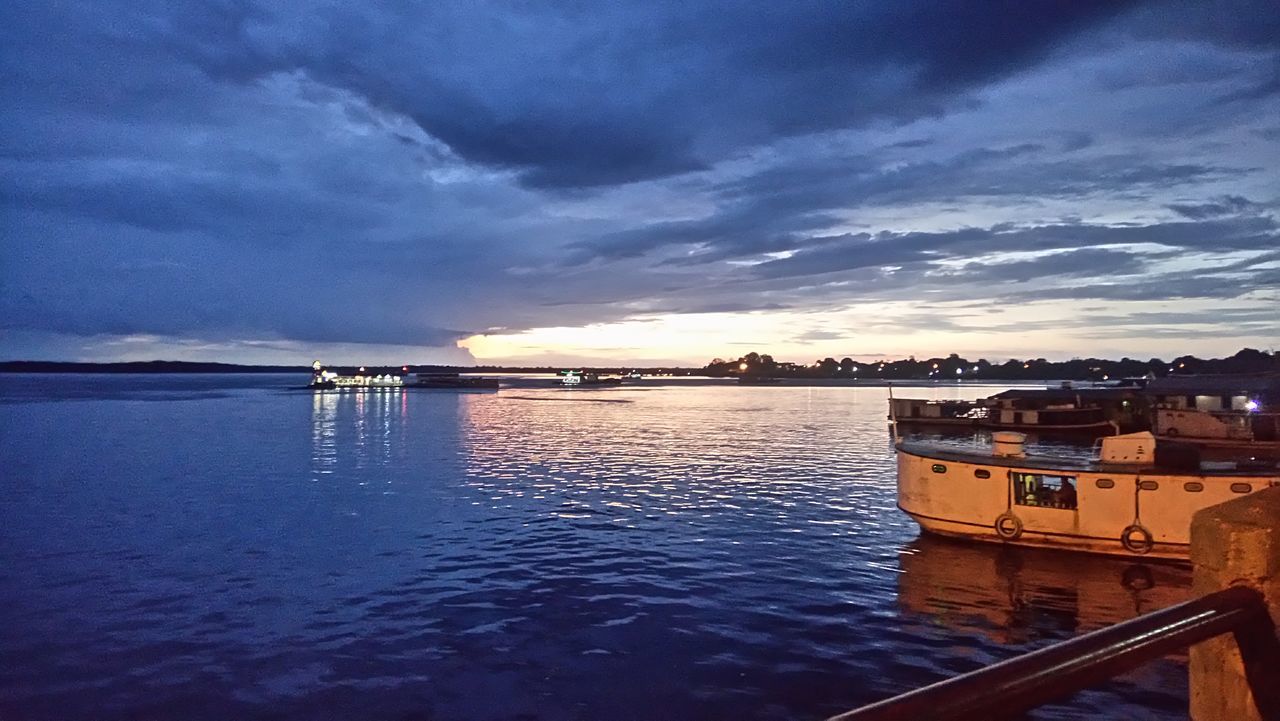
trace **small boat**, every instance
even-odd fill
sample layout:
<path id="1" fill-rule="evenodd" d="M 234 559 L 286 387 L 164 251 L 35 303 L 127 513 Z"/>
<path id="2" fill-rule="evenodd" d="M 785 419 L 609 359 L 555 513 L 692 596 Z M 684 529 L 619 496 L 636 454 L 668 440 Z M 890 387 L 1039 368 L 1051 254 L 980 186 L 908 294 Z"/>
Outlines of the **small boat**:
<path id="1" fill-rule="evenodd" d="M 976 401 L 945 400 L 941 401 L 906 398 L 890 398 L 890 419 L 903 424 L 939 426 L 967 426 L 1038 433 L 1077 433 L 1097 436 L 1117 434 L 1122 430 L 1149 430 L 1142 412 L 1143 402 L 1133 389 L 1078 389 L 1065 385 L 1059 388 L 1010 390 Z"/>
<path id="2" fill-rule="evenodd" d="M 1082 433 L 1096 435 L 1113 435 L 1121 432 L 1120 415 L 1131 406 L 1131 391 L 1110 389 L 1079 389 L 1066 386 L 1059 388 L 1005 391 L 983 400 L 981 404 L 987 407 L 987 414 L 979 425 L 988 428 L 1029 432 Z"/>
<path id="3" fill-rule="evenodd" d="M 977 426 L 988 417 L 988 409 L 976 401 L 947 400 L 939 401 L 922 399 L 902 398 L 890 398 L 890 419 L 902 424 L 911 424 L 972 427 Z"/>
<path id="4" fill-rule="evenodd" d="M 1172 440 L 1215 449 L 1232 449 L 1266 455 L 1280 453 L 1280 376 L 1230 376 L 1220 375 L 1177 377 L 1153 380 L 1146 388 L 1153 405 L 1152 430 L 1159 439 Z"/>
<path id="5" fill-rule="evenodd" d="M 560 377 L 555 380 L 554 384 L 561 387 L 568 387 L 572 388 L 592 386 L 610 386 L 622 384 L 622 379 L 617 377 L 601 377 L 595 373 L 582 371 L 570 370 L 562 372 Z"/>
<path id="6" fill-rule="evenodd" d="M 1102 438 L 1095 458 L 1028 456 L 1024 451 L 1025 435 L 1015 432 L 993 432 L 992 449 L 986 451 L 911 442 L 896 442 L 898 507 L 918 523 L 923 531 L 971 540 L 1093 552 L 1105 554 L 1186 560 L 1189 552 L 1191 516 L 1200 509 L 1280 483 L 1280 463 L 1251 461 L 1202 463 L 1198 448 L 1179 444 L 1159 444 L 1149 431 Z"/>

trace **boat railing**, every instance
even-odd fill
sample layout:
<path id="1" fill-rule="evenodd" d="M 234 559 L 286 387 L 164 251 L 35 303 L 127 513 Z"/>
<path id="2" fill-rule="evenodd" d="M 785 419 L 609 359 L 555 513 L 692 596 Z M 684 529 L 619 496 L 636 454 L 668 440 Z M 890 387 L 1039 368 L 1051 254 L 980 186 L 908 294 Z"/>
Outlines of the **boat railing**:
<path id="1" fill-rule="evenodd" d="M 1223 634 L 1233 633 L 1245 663 L 1256 706 L 1264 719 L 1280 719 L 1280 684 L 1276 684 L 1280 649 L 1263 594 L 1249 587 L 1235 586 L 1115 625 L 836 716 L 828 721 L 884 721 L 927 718 L 933 721 L 1010 718 L 1047 703 L 1069 696 L 1138 666 Z"/>

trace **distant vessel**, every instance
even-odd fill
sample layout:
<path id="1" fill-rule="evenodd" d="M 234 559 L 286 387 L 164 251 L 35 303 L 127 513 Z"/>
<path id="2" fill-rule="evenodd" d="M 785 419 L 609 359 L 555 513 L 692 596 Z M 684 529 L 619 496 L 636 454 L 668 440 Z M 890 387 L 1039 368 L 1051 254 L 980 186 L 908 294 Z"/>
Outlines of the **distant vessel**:
<path id="1" fill-rule="evenodd" d="M 1180 445 L 1156 445 L 1156 439 L 1149 431 L 1102 438 L 1098 458 L 1091 460 L 1028 456 L 1023 452 L 1024 434 L 1004 431 L 994 433 L 990 454 L 960 448 L 905 442 L 896 443 L 898 467 L 898 507 L 912 517 L 924 531 L 966 539 L 1123 555 L 1147 555 L 1158 558 L 1186 559 L 1189 552 L 1191 515 L 1197 510 L 1280 483 L 1280 463 L 1202 463 L 1195 447 Z"/>
<path id="2" fill-rule="evenodd" d="M 499 389 L 498 379 L 478 377 L 464 377 L 457 373 L 435 372 L 409 374 L 409 366 L 402 366 L 398 372 L 394 369 L 367 369 L 363 367 L 344 373 L 329 369 L 317 360 L 312 365 L 313 373 L 308 388 L 315 390 L 344 389 L 417 388 Z"/>
<path id="3" fill-rule="evenodd" d="M 589 386 L 620 385 L 623 379 L 616 377 L 601 377 L 595 373 L 573 370 L 562 371 L 560 377 L 554 381 L 555 385 L 574 388 L 578 387 Z"/>
<path id="4" fill-rule="evenodd" d="M 389 371 L 378 369 L 374 371 L 367 371 L 365 367 L 361 367 L 353 373 L 345 375 L 328 369 L 318 360 L 312 363 L 313 374 L 308 387 L 317 390 L 348 388 L 399 388 L 405 385 L 404 376 Z M 407 371 L 407 367 L 403 367 L 402 371 Z"/>

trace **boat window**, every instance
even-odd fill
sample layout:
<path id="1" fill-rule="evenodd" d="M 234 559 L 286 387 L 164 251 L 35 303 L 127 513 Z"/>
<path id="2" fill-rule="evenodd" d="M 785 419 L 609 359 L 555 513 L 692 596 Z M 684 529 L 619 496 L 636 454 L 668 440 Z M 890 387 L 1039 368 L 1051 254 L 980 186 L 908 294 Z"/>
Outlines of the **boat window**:
<path id="1" fill-rule="evenodd" d="M 932 464 L 932 471 L 935 473 L 946 473 L 946 466 L 942 464 Z"/>
<path id="2" fill-rule="evenodd" d="M 1142 490 L 1152 491 L 1157 490 L 1159 486 L 1158 482 L 1150 480 L 1146 480 L 1138 482 L 1138 487 Z"/>
<path id="3" fill-rule="evenodd" d="M 1235 493 L 1249 493 L 1253 490 L 1251 484 L 1245 483 L 1234 483 L 1230 485 L 1230 490 Z"/>
<path id="4" fill-rule="evenodd" d="M 981 479 L 989 479 L 991 475 L 990 471 L 986 469 L 976 469 L 974 472 L 975 477 Z"/>
<path id="5" fill-rule="evenodd" d="M 1204 487 L 1202 483 L 1198 482 L 1186 482 L 1183 486 L 1185 491 L 1190 492 L 1202 492 Z"/>
<path id="6" fill-rule="evenodd" d="M 1014 484 L 1014 501 L 1019 505 L 1073 510 L 1077 508 L 1076 477 L 1014 472 L 1011 476 Z"/>
<path id="7" fill-rule="evenodd" d="M 1095 480 L 1095 484 L 1097 488 L 1104 489 L 1109 489 L 1114 488 L 1115 482 L 1110 479 L 1103 478 Z"/>

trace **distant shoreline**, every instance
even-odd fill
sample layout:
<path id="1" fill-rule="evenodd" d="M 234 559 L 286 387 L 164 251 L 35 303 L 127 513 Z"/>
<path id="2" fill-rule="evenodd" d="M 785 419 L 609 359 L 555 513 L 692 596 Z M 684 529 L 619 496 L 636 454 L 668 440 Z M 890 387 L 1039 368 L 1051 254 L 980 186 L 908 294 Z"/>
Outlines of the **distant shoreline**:
<path id="1" fill-rule="evenodd" d="M 8 361 L 0 363 L 0 373 L 110 373 L 121 374 L 234 373 L 257 374 L 312 373 L 311 365 L 250 365 L 210 362 L 160 361 L 106 362 Z M 526 367 L 410 365 L 411 372 L 443 372 L 503 374 L 540 373 L 554 374 L 562 371 L 564 367 Z M 639 368 L 635 366 L 599 367 L 586 367 L 576 366 L 575 369 L 604 374 L 626 373 L 636 370 L 649 376 L 659 373 L 683 376 L 702 376 L 706 374 L 702 368 Z M 382 365 L 371 365 L 370 369 L 383 369 Z"/>

